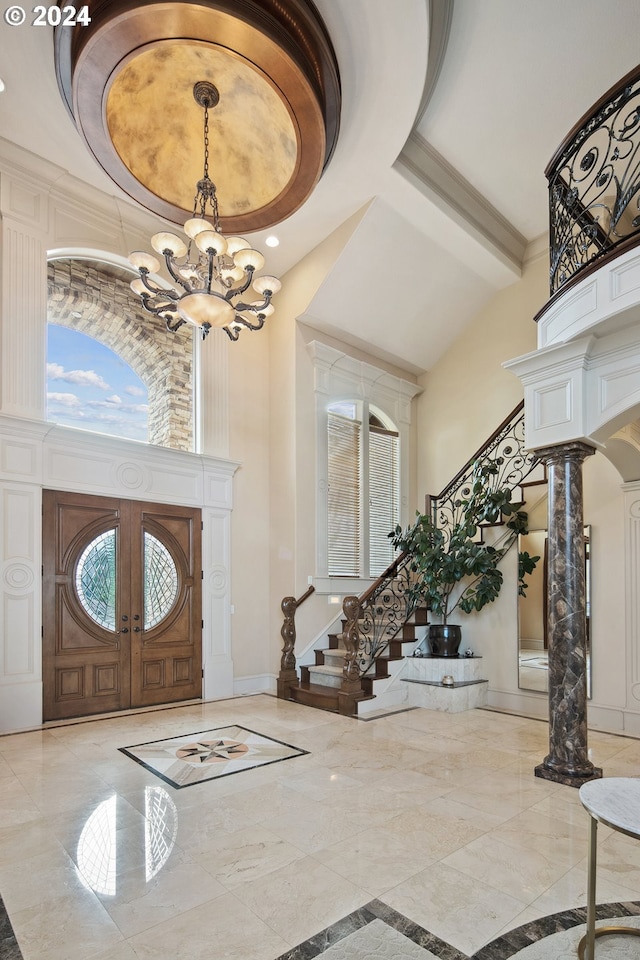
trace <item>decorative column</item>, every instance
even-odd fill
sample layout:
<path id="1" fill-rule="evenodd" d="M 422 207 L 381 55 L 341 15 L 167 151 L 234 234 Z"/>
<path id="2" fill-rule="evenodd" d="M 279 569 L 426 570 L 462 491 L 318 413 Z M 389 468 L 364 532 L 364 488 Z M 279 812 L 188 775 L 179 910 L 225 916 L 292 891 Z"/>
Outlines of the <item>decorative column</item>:
<path id="1" fill-rule="evenodd" d="M 602 776 L 602 770 L 594 767 L 589 759 L 587 746 L 586 619 L 582 465 L 585 458 L 596 453 L 593 447 L 580 440 L 537 450 L 536 454 L 546 462 L 548 473 L 548 581 L 547 591 L 549 654 L 549 753 L 535 771 L 536 776 L 575 787 Z"/>
<path id="2" fill-rule="evenodd" d="M 194 332 L 194 349 L 195 451 L 213 457 L 229 458 L 229 359 L 228 355 L 229 339 L 223 330 L 213 328 L 204 342 Z"/>

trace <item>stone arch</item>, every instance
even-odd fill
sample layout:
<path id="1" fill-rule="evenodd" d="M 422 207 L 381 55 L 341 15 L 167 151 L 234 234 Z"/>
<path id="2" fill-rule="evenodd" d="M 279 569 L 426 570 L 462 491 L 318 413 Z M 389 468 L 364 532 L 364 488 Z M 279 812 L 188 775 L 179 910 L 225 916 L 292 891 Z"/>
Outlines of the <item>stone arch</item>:
<path id="1" fill-rule="evenodd" d="M 47 320 L 89 335 L 114 351 L 133 369 L 147 387 L 149 407 L 149 443 L 188 451 L 193 449 L 193 345 L 191 327 L 185 326 L 175 333 L 167 331 L 164 321 L 142 310 L 128 286 L 133 275 L 124 268 L 88 259 L 64 258 L 49 261 Z"/>

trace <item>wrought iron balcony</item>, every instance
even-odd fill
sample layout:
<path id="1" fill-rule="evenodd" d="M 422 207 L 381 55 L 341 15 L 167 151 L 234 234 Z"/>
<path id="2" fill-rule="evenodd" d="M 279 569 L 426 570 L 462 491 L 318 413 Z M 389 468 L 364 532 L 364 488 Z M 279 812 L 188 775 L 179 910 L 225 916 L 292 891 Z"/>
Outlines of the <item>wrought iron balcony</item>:
<path id="1" fill-rule="evenodd" d="M 582 278 L 587 270 L 615 257 L 640 242 L 640 65 L 608 91 L 600 100 L 576 125 L 558 149 L 545 171 L 549 184 L 550 224 L 550 292 L 552 296 L 567 285 Z"/>

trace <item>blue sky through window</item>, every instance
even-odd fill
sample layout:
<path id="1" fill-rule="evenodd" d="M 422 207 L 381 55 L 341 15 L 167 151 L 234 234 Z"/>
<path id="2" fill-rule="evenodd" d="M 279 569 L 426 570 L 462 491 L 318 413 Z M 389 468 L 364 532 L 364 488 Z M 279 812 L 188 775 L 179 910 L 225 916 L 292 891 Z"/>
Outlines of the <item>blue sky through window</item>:
<path id="1" fill-rule="evenodd" d="M 110 349 L 89 336 L 74 330 L 48 323 L 47 388 L 47 419 L 57 423 L 127 438 L 144 441 L 148 440 L 148 399 L 145 385 L 128 364 Z"/>

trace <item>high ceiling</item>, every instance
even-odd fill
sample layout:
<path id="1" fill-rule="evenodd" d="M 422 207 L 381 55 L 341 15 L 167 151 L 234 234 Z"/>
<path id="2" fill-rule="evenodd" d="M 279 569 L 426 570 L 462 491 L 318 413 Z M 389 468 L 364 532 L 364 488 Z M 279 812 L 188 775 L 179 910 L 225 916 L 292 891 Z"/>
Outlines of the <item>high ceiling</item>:
<path id="1" fill-rule="evenodd" d="M 545 235 L 547 227 L 546 165 L 556 147 L 584 112 L 639 61 L 637 38 L 640 15 L 637 0 L 535 0 L 315 0 L 334 44 L 340 69 L 343 99 L 340 135 L 333 159 L 309 200 L 276 230 L 281 245 L 268 253 L 269 270 L 281 275 L 359 210 L 364 210 L 342 253 L 302 317 L 308 323 L 415 373 L 429 369 L 482 305 L 498 290 L 518 279 L 527 245 Z M 51 27 L 13 27 L 0 23 L 0 76 L 7 87 L 0 97 L 0 131 L 3 137 L 47 159 L 108 194 L 123 196 L 93 159 L 64 108 L 55 77 Z M 265 233 L 253 235 L 260 248 Z"/>

